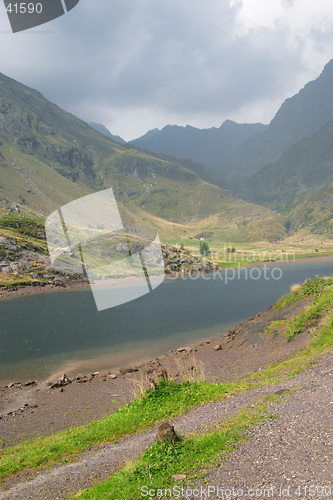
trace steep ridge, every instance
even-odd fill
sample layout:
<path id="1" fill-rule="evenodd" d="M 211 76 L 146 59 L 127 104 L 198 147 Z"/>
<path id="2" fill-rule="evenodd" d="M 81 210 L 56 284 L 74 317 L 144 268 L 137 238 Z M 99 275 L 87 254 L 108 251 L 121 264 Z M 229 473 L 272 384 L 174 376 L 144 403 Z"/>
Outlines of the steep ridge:
<path id="1" fill-rule="evenodd" d="M 333 120 L 333 59 L 324 68 L 320 76 L 315 80 L 308 83 L 294 96 L 285 100 L 266 130 L 254 136 L 241 146 L 232 159 L 229 165 L 228 178 L 233 181 L 233 186 L 237 186 L 241 178 L 247 178 L 259 171 L 265 164 L 274 162 L 291 146 L 302 139 L 311 135 Z"/>

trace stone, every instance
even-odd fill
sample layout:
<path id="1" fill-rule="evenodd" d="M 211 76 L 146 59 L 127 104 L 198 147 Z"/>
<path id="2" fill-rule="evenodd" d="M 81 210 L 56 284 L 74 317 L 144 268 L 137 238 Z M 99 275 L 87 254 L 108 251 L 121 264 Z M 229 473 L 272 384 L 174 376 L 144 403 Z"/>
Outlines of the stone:
<path id="1" fill-rule="evenodd" d="M 215 350 L 213 351 L 217 351 L 222 350 L 222 348 L 221 344 L 216 344 L 218 345 L 215 345 L 213 349 Z"/>
<path id="2" fill-rule="evenodd" d="M 71 383 L 71 379 L 70 381 L 66 374 L 65 374 L 55 382 L 50 384 L 51 389 L 56 388 L 62 387 L 70 383 Z"/>
<path id="3" fill-rule="evenodd" d="M 157 441 L 161 442 L 172 443 L 173 443 L 180 440 L 176 433 L 173 426 L 170 423 L 166 422 L 160 425 L 158 429 L 157 436 Z"/>
<path id="4" fill-rule="evenodd" d="M 26 386 L 37 385 L 37 382 L 33 380 L 28 380 L 30 381 L 25 381 L 27 382 L 23 383 L 23 386 Z"/>
<path id="5" fill-rule="evenodd" d="M 132 368 L 122 368 L 119 370 L 122 375 L 126 375 L 124 374 L 129 373 L 137 372 L 140 370 L 136 367 Z"/>
<path id="6" fill-rule="evenodd" d="M 182 480 L 186 479 L 187 476 L 184 474 L 175 474 L 171 476 L 172 478 L 173 479 L 178 480 Z"/>
<path id="7" fill-rule="evenodd" d="M 117 378 L 117 374 L 111 373 L 109 375 L 110 380 L 111 379 L 116 379 Z"/>

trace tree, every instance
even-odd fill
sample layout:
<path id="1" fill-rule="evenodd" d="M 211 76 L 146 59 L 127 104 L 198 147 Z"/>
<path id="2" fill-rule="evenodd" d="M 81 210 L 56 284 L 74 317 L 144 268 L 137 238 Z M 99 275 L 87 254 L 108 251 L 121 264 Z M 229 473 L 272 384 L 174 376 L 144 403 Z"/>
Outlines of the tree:
<path id="1" fill-rule="evenodd" d="M 200 241 L 200 246 L 199 251 L 201 255 L 205 257 L 206 256 L 211 253 L 210 252 L 210 251 L 208 243 L 205 241 Z"/>

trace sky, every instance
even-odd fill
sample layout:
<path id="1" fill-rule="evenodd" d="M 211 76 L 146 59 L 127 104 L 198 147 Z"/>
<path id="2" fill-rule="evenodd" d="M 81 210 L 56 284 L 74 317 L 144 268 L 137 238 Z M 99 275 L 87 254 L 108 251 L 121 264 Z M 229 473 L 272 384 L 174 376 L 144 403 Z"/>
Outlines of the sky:
<path id="1" fill-rule="evenodd" d="M 129 140 L 139 137 L 154 128 L 163 128 L 166 124 L 189 125 L 201 128 L 219 127 L 227 118 L 241 123 L 258 122 L 269 123 L 284 100 L 298 92 L 309 81 L 318 77 L 326 63 L 333 58 L 333 0 L 80 0 L 77 6 L 65 15 L 39 27 L 13 34 L 2 1 L 0 9 L 0 72 L 38 90 L 48 99 L 87 122 L 92 121 L 104 124 L 113 133 Z"/>

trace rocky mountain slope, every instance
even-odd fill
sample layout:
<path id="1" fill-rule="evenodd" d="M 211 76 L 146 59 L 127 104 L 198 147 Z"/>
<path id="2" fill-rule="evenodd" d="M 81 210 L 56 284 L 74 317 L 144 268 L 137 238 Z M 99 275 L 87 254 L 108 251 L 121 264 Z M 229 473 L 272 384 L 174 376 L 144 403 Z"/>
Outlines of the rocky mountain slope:
<path id="1" fill-rule="evenodd" d="M 229 165 L 229 179 L 234 179 L 237 183 L 241 177 L 249 177 L 258 171 L 263 165 L 276 161 L 289 147 L 319 130 L 333 120 L 333 59 L 324 68 L 320 76 L 315 80 L 308 83 L 295 95 L 285 100 L 266 130 L 252 138 L 239 148 Z"/>

